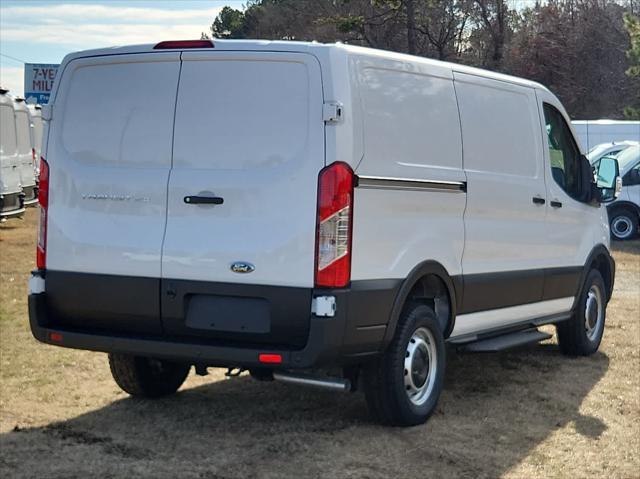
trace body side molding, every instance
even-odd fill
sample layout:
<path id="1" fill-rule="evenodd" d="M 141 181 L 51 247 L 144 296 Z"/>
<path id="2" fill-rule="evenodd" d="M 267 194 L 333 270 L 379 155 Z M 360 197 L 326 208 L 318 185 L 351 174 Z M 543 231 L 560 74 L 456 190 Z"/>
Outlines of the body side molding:
<path id="1" fill-rule="evenodd" d="M 356 186 L 360 188 L 369 189 L 386 189 L 409 190 L 418 190 L 443 191 L 457 193 L 462 193 L 466 192 L 466 182 L 456 181 L 446 181 L 402 178 L 369 176 L 357 176 Z"/>

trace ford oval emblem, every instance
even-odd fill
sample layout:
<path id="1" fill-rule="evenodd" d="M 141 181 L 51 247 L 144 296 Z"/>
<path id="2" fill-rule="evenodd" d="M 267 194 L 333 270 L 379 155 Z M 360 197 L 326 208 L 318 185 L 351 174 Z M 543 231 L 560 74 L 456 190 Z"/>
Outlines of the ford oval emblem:
<path id="1" fill-rule="evenodd" d="M 236 273 L 250 273 L 254 271 L 255 269 L 254 265 L 251 264 L 246 262 L 234 262 L 231 266 L 230 270 Z"/>

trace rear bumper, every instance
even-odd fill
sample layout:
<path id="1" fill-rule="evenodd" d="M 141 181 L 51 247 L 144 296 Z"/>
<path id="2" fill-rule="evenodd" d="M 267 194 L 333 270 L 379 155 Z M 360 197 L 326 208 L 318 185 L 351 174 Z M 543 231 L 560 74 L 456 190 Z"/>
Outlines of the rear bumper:
<path id="1" fill-rule="evenodd" d="M 33 186 L 23 187 L 24 203 L 25 206 L 29 206 L 34 205 L 38 203 L 38 189 L 36 185 L 31 185 Z"/>
<path id="2" fill-rule="evenodd" d="M 266 367 L 258 359 L 261 353 L 280 354 L 283 362 L 277 367 L 288 368 L 306 368 L 327 363 L 338 362 L 339 350 L 342 341 L 342 325 L 340 320 L 316 318 L 311 324 L 308 344 L 301 350 L 294 351 L 281 349 L 226 347 L 227 346 L 201 344 L 193 342 L 183 342 L 160 338 L 89 333 L 47 327 L 41 325 L 47 318 L 46 293 L 29 295 L 29 313 L 31 330 L 35 338 L 44 343 L 71 348 L 105 352 L 114 352 L 176 360 L 222 367 Z"/>
<path id="3" fill-rule="evenodd" d="M 25 210 L 24 198 L 24 194 L 20 192 L 13 193 L 0 195 L 0 217 L 7 218 L 5 217 L 17 216 L 23 214 Z"/>
<path id="4" fill-rule="evenodd" d="M 274 347 L 252 343 L 247 345 L 204 338 L 188 338 L 166 334 L 150 335 L 113 332 L 103 329 L 98 331 L 72 327 L 59 327 L 53 319 L 46 291 L 29 294 L 29 314 L 31 330 L 35 338 L 44 343 L 71 348 L 105 352 L 114 352 L 176 360 L 216 367 L 274 367 L 288 369 L 352 364 L 362 362 L 378 354 L 383 339 L 392 305 L 400 281 L 391 281 L 358 282 L 348 289 L 312 292 L 313 296 L 334 296 L 336 301 L 336 314 L 332 317 L 319 317 L 309 312 L 309 330 L 306 344 L 300 349 Z M 259 354 L 279 354 L 283 361 L 275 366 L 259 362 Z"/>

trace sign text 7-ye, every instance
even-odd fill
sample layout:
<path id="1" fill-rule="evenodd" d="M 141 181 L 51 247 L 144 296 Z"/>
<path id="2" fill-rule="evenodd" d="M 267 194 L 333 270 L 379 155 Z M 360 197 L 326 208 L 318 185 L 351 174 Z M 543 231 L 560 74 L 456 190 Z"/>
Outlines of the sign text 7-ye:
<path id="1" fill-rule="evenodd" d="M 44 104 L 48 103 L 50 94 L 52 90 L 54 82 L 59 66 L 58 64 L 35 64 L 25 63 L 24 86 L 25 97 L 28 103 L 35 103 Z"/>

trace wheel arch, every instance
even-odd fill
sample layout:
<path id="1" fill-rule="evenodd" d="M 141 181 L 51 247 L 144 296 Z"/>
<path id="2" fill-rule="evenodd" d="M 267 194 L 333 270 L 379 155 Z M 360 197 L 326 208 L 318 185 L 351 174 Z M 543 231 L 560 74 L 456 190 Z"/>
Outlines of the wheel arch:
<path id="1" fill-rule="evenodd" d="M 596 269 L 601 273 L 607 289 L 607 302 L 610 300 L 613 290 L 615 278 L 615 263 L 608 249 L 603 244 L 597 244 L 592 250 L 587 258 L 581 275 L 579 292 L 574 301 L 574 308 L 575 308 L 583 290 L 587 276 L 592 269 Z"/>
<path id="2" fill-rule="evenodd" d="M 613 211 L 620 209 L 627 209 L 633 211 L 640 217 L 640 206 L 630 201 L 624 200 L 619 200 L 607 205 L 607 211 L 609 215 Z"/>
<path id="3" fill-rule="evenodd" d="M 405 304 L 412 297 L 433 307 L 439 320 L 444 325 L 443 332 L 445 338 L 449 336 L 454 327 L 456 314 L 462 295 L 462 282 L 461 277 L 452 277 L 442 265 L 436 261 L 428 260 L 417 265 L 409 274 L 400 287 L 394 301 L 382 346 L 384 350 L 394 337 L 400 315 Z"/>

